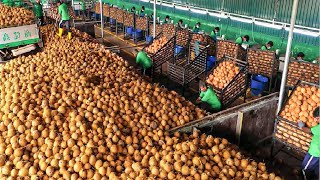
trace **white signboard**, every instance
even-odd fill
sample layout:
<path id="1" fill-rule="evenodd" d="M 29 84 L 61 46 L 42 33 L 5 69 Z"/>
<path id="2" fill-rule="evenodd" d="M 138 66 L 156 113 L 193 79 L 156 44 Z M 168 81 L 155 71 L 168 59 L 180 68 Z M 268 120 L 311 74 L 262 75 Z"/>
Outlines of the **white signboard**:
<path id="1" fill-rule="evenodd" d="M 22 41 L 39 38 L 39 31 L 37 27 L 37 24 L 32 24 L 34 25 L 28 25 L 15 27 L 0 29 L 0 46 L 1 44 L 5 44 Z"/>

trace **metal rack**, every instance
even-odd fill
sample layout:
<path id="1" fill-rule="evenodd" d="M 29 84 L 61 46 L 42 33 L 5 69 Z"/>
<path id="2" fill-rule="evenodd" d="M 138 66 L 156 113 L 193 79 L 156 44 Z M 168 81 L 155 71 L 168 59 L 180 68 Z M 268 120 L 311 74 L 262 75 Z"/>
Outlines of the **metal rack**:
<path id="1" fill-rule="evenodd" d="M 225 57 L 218 62 L 215 68 L 212 69 L 208 74 L 208 75 L 212 73 L 219 65 L 221 63 L 224 61 L 231 61 L 235 63 L 240 69 L 240 72 L 229 82 L 227 86 L 222 89 L 220 89 L 209 84 L 214 89 L 222 104 L 223 108 L 227 107 L 229 105 L 241 96 L 244 96 L 244 102 L 246 97 L 246 91 L 248 86 L 247 77 L 248 73 L 247 66 L 248 68 L 248 63 L 232 57 L 225 56 Z"/>
<path id="2" fill-rule="evenodd" d="M 319 72 L 320 65 L 316 63 L 307 62 L 305 61 L 291 60 L 289 65 L 288 70 L 287 86 L 292 87 L 300 80 L 307 82 L 316 83 L 316 84 L 319 83 L 319 73 L 316 72 Z"/>
<path id="3" fill-rule="evenodd" d="M 234 58 L 245 61 L 246 59 L 246 53 L 247 51 L 239 45 L 234 43 L 233 41 L 223 40 L 218 40 L 217 43 L 217 49 L 216 47 L 217 55 L 217 59 L 218 61 L 224 58 L 224 56 L 226 56 Z"/>
<path id="4" fill-rule="evenodd" d="M 156 70 L 160 68 L 160 69 L 162 73 L 162 64 L 164 64 L 166 62 L 172 61 L 174 57 L 174 52 L 175 36 L 171 36 L 167 37 L 162 33 L 155 37 L 155 40 L 160 38 L 162 37 L 166 37 L 168 40 L 168 42 L 155 53 L 153 54 L 148 54 L 151 59 L 153 63 L 153 67 L 152 74 L 153 75 Z M 142 49 L 143 51 L 149 46 L 151 46 L 151 44 L 148 44 Z"/>
<path id="5" fill-rule="evenodd" d="M 272 90 L 271 90 L 273 79 L 277 74 L 279 67 L 279 62 L 276 58 L 275 52 L 271 51 L 267 51 L 256 49 L 248 49 L 247 55 L 248 69 L 248 73 L 251 74 L 259 74 L 265 76 L 269 78 L 269 86 L 268 91 L 270 94 Z"/>
<path id="6" fill-rule="evenodd" d="M 286 98 L 284 103 L 281 109 L 277 115 L 276 117 L 276 121 L 274 126 L 275 128 L 273 133 L 273 137 L 271 151 L 271 157 L 273 157 L 281 151 L 283 151 L 283 148 L 286 147 L 290 149 L 294 152 L 302 157 L 307 153 L 311 140 L 312 137 L 311 134 L 303 132 L 300 128 L 299 130 L 298 124 L 292 121 L 281 116 L 281 113 L 294 93 L 297 88 L 297 87 L 305 85 L 314 86 L 320 89 L 319 85 L 303 81 L 299 81 L 294 87 L 292 92 L 288 98 Z M 274 147 L 276 142 L 280 142 L 283 146 L 275 152 L 273 152 Z"/>
<path id="7" fill-rule="evenodd" d="M 168 74 L 170 79 L 178 83 L 183 86 L 189 83 L 193 80 L 198 77 L 205 72 L 206 68 L 206 64 L 207 50 L 208 46 L 199 45 L 199 54 L 194 57 L 193 57 L 196 52 L 195 51 L 195 44 L 191 43 L 189 46 L 188 54 L 187 59 L 182 60 L 178 61 L 178 64 L 176 61 L 170 62 L 168 64 Z"/>

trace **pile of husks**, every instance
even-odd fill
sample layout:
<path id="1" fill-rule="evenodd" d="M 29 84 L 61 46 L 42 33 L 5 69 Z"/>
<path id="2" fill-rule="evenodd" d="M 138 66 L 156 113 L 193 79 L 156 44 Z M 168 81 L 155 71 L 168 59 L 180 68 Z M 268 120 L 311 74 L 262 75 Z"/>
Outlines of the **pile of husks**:
<path id="1" fill-rule="evenodd" d="M 200 118 L 204 116 L 204 112 L 177 94 L 160 87 L 156 84 L 151 84 L 142 80 L 122 58 L 106 50 L 100 44 L 85 42 L 76 37 L 68 41 L 66 37 L 58 39 L 52 31 L 52 27 L 48 26 L 40 29 L 44 34 L 45 47 L 44 51 L 32 56 L 21 56 L 0 67 L 1 82 L 0 87 L 1 102 L 0 117 L 0 178 L 30 177 L 34 179 L 60 178 L 67 179 L 158 179 L 271 179 L 281 179 L 273 174 L 268 174 L 264 164 L 251 161 L 243 157 L 237 149 L 226 140 L 210 136 L 202 135 L 195 131 L 190 137 L 176 133 L 172 138 L 166 130 Z"/>

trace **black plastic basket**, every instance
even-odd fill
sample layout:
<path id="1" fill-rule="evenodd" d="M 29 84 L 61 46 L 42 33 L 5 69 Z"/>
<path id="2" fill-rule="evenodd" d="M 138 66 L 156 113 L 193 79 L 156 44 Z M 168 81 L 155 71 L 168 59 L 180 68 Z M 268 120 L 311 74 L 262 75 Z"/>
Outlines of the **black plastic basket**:
<path id="1" fill-rule="evenodd" d="M 245 96 L 248 85 L 247 78 L 248 71 L 247 68 L 248 67 L 247 62 L 234 58 L 226 56 L 221 60 L 220 60 L 212 70 L 207 74 L 208 76 L 213 73 L 213 72 L 219 65 L 221 63 L 224 61 L 233 61 L 240 69 L 239 73 L 229 82 L 227 86 L 222 89 L 217 88 L 210 84 L 208 85 L 213 88 L 221 102 L 223 107 L 226 107 L 232 103 L 241 96 Z"/>
<path id="2" fill-rule="evenodd" d="M 119 23 L 123 24 L 124 22 L 124 10 L 122 9 L 117 8 L 116 13 L 116 22 Z"/>

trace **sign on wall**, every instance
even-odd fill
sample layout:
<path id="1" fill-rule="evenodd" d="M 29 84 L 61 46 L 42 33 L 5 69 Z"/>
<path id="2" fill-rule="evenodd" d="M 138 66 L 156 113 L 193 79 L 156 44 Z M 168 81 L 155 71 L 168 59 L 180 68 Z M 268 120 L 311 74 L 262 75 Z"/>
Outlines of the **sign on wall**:
<path id="1" fill-rule="evenodd" d="M 15 27 L 0 29 L 0 45 L 3 45 L 16 42 L 22 41 L 26 41 L 39 38 L 39 29 L 38 29 L 36 24 L 32 24 L 34 25 L 28 25 Z"/>

